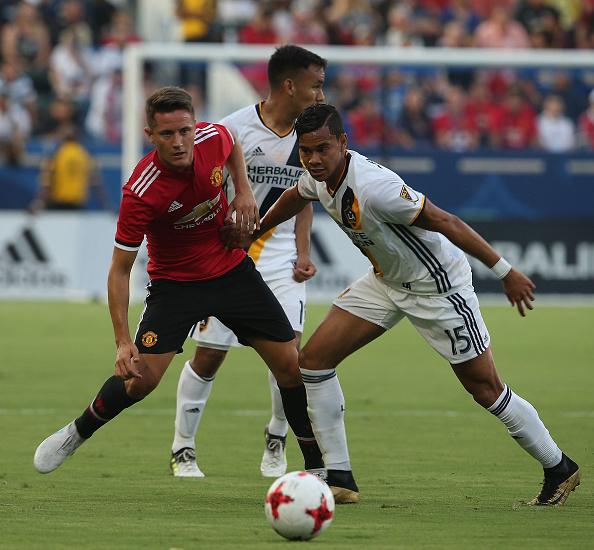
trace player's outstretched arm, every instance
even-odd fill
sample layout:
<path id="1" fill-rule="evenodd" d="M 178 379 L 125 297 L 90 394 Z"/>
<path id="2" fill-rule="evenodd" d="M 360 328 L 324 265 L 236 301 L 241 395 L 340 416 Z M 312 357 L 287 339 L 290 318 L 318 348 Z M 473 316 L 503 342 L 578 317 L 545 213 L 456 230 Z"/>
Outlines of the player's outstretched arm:
<path id="1" fill-rule="evenodd" d="M 243 234 L 237 229 L 237 225 L 230 220 L 226 220 L 226 225 L 220 228 L 220 237 L 224 244 L 226 249 L 239 248 L 245 248 L 249 246 L 262 235 L 279 224 L 295 216 L 305 208 L 310 201 L 303 199 L 297 191 L 296 187 L 292 187 L 284 192 L 268 211 L 260 223 L 260 228 L 251 234 Z"/>
<path id="2" fill-rule="evenodd" d="M 467 224 L 458 217 L 439 208 L 427 199 L 423 211 L 412 225 L 425 229 L 441 233 L 466 253 L 476 258 L 491 269 L 501 260 L 501 256 L 490 246 L 488 242 Z M 532 292 L 535 288 L 534 284 L 528 277 L 518 270 L 511 268 L 507 273 L 500 276 L 505 294 L 512 305 L 516 307 L 523 317 L 526 313 L 524 307 L 530 310 L 534 309 L 531 301 L 535 299 Z"/>
<path id="3" fill-rule="evenodd" d="M 293 272 L 293 279 L 299 282 L 303 282 L 312 278 L 318 270 L 311 259 L 311 229 L 313 221 L 313 206 L 310 202 L 295 218 L 295 228 L 297 255 L 297 260 Z"/>
<path id="4" fill-rule="evenodd" d="M 129 298 L 129 284 L 131 270 L 137 255 L 137 251 L 124 251 L 114 246 L 114 251 L 108 277 L 108 300 L 110 313 L 112 321 L 117 349 L 115 365 L 115 377 L 125 380 L 135 377 L 142 377 L 136 366 L 139 361 L 139 352 L 130 335 L 128 320 Z"/>

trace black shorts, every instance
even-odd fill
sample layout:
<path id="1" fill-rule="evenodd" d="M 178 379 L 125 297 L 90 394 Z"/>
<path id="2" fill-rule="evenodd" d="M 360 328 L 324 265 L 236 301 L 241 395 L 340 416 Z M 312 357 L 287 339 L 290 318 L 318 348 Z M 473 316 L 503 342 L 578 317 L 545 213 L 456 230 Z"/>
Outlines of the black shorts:
<path id="1" fill-rule="evenodd" d="M 148 294 L 145 300 L 145 306 L 135 337 L 135 343 L 140 353 L 161 354 L 173 351 L 182 352 L 182 346 L 192 326 L 210 316 L 215 316 L 237 335 L 240 344 L 249 345 L 248 338 L 257 337 L 280 342 L 292 341 L 295 337 L 295 333 L 283 309 L 256 269 L 252 259 L 248 255 L 241 263 L 223 275 L 214 279 L 201 281 L 177 281 L 165 279 L 152 279 L 147 287 Z"/>

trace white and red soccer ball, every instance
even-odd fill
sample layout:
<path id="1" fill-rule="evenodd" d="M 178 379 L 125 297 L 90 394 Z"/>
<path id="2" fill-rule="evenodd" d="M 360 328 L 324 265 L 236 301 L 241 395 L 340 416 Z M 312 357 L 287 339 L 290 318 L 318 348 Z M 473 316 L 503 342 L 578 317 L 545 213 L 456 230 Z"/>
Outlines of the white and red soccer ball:
<path id="1" fill-rule="evenodd" d="M 273 529 L 282 536 L 290 540 L 309 540 L 323 533 L 329 526 L 333 517 L 335 505 L 333 494 L 329 486 L 317 476 L 303 471 L 295 471 L 286 474 L 276 480 L 271 486 L 266 496 L 265 509 L 266 516 Z"/>

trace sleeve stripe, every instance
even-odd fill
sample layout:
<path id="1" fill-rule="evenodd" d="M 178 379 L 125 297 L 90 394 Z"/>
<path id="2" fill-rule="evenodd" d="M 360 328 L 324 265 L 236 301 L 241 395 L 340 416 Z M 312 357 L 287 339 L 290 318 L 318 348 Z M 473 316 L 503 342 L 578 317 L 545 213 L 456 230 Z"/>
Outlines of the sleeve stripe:
<path id="1" fill-rule="evenodd" d="M 119 249 L 126 251 L 134 252 L 139 250 L 142 244 L 142 241 L 141 243 L 136 245 L 136 244 L 125 243 L 121 242 L 116 239 L 114 243 L 114 246 Z"/>

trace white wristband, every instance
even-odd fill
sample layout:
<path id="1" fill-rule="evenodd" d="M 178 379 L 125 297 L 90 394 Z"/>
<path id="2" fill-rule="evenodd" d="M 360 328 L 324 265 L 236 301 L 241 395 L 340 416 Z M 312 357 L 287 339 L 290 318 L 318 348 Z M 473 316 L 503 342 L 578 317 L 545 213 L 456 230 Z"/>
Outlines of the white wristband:
<path id="1" fill-rule="evenodd" d="M 503 279 L 510 271 L 512 267 L 510 263 L 506 261 L 502 256 L 497 263 L 490 269 L 499 279 Z"/>

